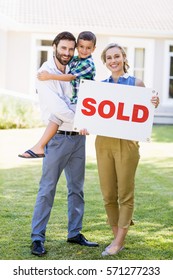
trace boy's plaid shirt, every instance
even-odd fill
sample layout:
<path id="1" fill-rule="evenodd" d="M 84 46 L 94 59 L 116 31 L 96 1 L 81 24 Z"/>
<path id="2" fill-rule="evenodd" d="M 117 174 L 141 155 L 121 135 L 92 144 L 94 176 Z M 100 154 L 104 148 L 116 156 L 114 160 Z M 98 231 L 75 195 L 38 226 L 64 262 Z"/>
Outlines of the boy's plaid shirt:
<path id="1" fill-rule="evenodd" d="M 71 102 L 75 104 L 77 103 L 77 96 L 79 88 L 80 80 L 81 79 L 85 79 L 94 80 L 94 79 L 96 72 L 96 71 L 92 56 L 90 56 L 84 59 L 82 59 L 77 56 L 75 56 L 71 61 L 69 65 L 70 69 L 69 73 L 76 76 L 76 79 L 75 79 L 71 81 L 72 87 L 72 95 Z"/>

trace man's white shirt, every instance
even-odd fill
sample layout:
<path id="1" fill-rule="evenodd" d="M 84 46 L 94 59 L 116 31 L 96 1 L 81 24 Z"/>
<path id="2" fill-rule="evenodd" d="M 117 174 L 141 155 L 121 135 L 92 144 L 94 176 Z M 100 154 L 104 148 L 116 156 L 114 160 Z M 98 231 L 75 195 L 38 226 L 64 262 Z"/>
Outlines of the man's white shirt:
<path id="1" fill-rule="evenodd" d="M 73 127 L 73 123 L 75 111 L 75 107 L 74 104 L 71 104 L 70 99 L 72 92 L 71 86 L 70 82 L 66 82 L 54 80 L 40 81 L 36 78 L 36 88 L 39 98 L 40 108 L 43 122 L 47 125 L 50 120 L 56 122 L 59 126 L 59 130 L 72 131 Z M 47 61 L 43 64 L 39 70 L 39 72 L 43 71 L 47 71 L 51 73 L 59 75 L 64 74 L 59 70 L 58 70 L 54 61 L 53 57 Z M 68 65 L 66 68 L 66 74 L 68 71 Z"/>

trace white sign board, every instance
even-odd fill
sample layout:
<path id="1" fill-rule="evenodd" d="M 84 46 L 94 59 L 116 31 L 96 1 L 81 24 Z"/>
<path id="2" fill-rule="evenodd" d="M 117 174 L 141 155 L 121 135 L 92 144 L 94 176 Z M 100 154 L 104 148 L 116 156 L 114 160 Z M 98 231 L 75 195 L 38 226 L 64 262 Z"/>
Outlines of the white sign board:
<path id="1" fill-rule="evenodd" d="M 78 100 L 74 123 L 74 130 L 78 131 L 83 128 L 86 128 L 90 134 L 106 136 L 137 141 L 149 141 L 151 136 L 154 114 L 154 106 L 151 102 L 151 98 L 154 94 L 153 90 L 149 88 L 132 86 L 86 80 L 81 80 L 78 96 Z"/>

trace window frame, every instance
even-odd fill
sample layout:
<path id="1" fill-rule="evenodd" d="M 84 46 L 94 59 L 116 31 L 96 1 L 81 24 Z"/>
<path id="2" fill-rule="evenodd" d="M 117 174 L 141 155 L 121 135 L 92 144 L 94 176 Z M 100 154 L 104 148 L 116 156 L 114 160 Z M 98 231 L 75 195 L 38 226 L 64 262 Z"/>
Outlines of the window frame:
<path id="1" fill-rule="evenodd" d="M 31 39 L 31 56 L 30 73 L 30 91 L 29 89 L 30 94 L 35 94 L 35 83 L 36 75 L 38 68 L 38 62 L 37 64 L 38 58 L 38 52 L 41 51 L 47 51 L 48 53 L 48 58 L 52 55 L 53 51 L 52 45 L 50 46 L 38 45 L 37 42 L 38 40 L 42 41 L 43 40 L 48 40 L 52 42 L 56 35 L 52 34 L 51 35 L 45 34 L 32 34 Z"/>
<path id="2" fill-rule="evenodd" d="M 164 56 L 163 74 L 163 98 L 162 102 L 164 106 L 172 107 L 173 105 L 173 98 L 170 98 L 169 95 L 169 90 L 170 72 L 170 58 L 173 57 L 173 51 L 171 56 L 171 52 L 169 51 L 171 44 L 173 47 L 173 40 L 167 40 L 165 41 Z"/>

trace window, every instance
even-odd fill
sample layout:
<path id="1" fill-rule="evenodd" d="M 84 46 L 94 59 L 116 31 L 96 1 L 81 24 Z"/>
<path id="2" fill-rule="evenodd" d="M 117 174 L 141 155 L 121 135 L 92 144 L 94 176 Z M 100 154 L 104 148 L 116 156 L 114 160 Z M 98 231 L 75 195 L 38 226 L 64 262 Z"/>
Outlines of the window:
<path id="1" fill-rule="evenodd" d="M 134 75 L 135 76 L 143 81 L 146 87 L 153 87 L 154 65 L 154 40 L 152 39 L 148 40 L 144 39 L 126 38 L 128 39 L 120 38 L 115 37 L 117 38 L 112 37 L 111 39 L 110 37 L 110 42 L 118 42 L 119 45 L 123 46 L 125 50 L 127 55 L 128 63 L 130 67 L 128 71 L 130 75 Z"/>
<path id="2" fill-rule="evenodd" d="M 173 105 L 173 41 L 167 40 L 169 41 L 165 41 L 165 49 L 163 50 L 164 52 L 164 57 L 163 74 L 163 104 L 166 106 L 172 107 Z"/>
<path id="3" fill-rule="evenodd" d="M 145 66 L 144 68 L 145 64 L 145 49 L 143 48 L 135 48 L 134 51 L 134 71 L 133 75 L 144 81 L 144 74 Z"/>
<path id="4" fill-rule="evenodd" d="M 50 51 L 52 54 L 52 41 L 48 40 L 37 40 L 37 45 L 36 43 L 37 47 L 37 69 L 40 68 L 41 65 L 48 59 Z"/>
<path id="5" fill-rule="evenodd" d="M 173 45 L 170 45 L 169 50 L 169 58 L 170 56 L 169 63 L 169 98 L 173 98 Z"/>

